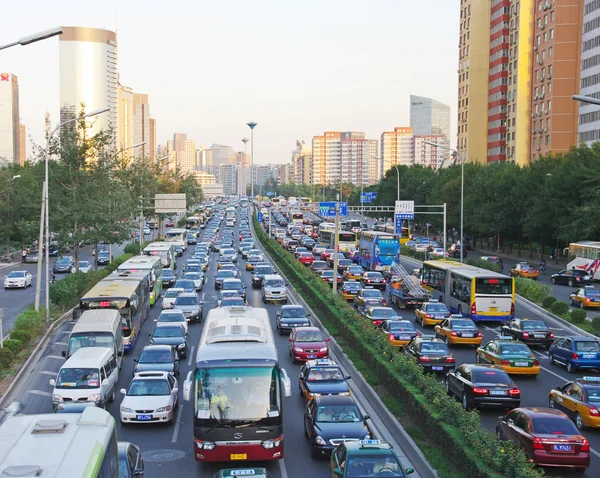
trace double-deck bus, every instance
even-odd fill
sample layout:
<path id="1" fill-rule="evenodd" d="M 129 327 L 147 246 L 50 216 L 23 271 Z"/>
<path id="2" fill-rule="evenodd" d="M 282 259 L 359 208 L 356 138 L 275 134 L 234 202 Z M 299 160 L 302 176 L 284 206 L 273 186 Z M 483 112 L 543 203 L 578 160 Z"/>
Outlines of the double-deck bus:
<path id="1" fill-rule="evenodd" d="M 395 224 L 382 224 L 384 223 L 375 225 L 375 231 L 385 232 L 389 234 L 396 235 Z M 399 236 L 401 245 L 405 245 L 410 239 L 411 233 L 409 227 L 403 226 L 401 229 L 401 233 Z"/>
<path id="2" fill-rule="evenodd" d="M 160 257 L 156 256 L 140 255 L 131 258 L 118 266 L 117 272 L 126 271 L 134 272 L 143 271 L 149 273 L 150 291 L 149 301 L 151 306 L 154 305 L 159 298 L 162 292 L 162 261 Z"/>
<path id="3" fill-rule="evenodd" d="M 108 309 L 118 309 L 122 318 L 122 327 L 124 350 L 132 350 L 135 341 L 140 332 L 142 323 L 148 318 L 149 308 L 149 284 L 147 280 L 135 280 L 113 279 L 107 277 L 98 283 L 80 299 L 79 307 L 77 313 L 87 310 Z"/>
<path id="4" fill-rule="evenodd" d="M 148 245 L 143 251 L 143 255 L 148 256 L 155 256 L 160 258 L 163 268 L 176 269 L 176 254 L 173 242 L 155 242 Z"/>
<path id="5" fill-rule="evenodd" d="M 424 261 L 421 278 L 421 285 L 432 293 L 432 298 L 444 302 L 451 312 L 463 315 L 475 321 L 498 321 L 505 322 L 513 319 L 515 314 L 515 283 L 514 278 L 501 274 L 462 263 L 440 259 L 441 260 Z"/>
<path id="6" fill-rule="evenodd" d="M 185 250 L 187 247 L 187 242 L 186 238 L 188 231 L 184 228 L 170 228 L 165 234 L 165 242 L 169 242 L 173 244 L 178 245 Z"/>
<path id="7" fill-rule="evenodd" d="M 189 372 L 184 383 L 184 400 L 192 400 L 194 439 L 194 456 L 196 461 L 210 461 L 229 462 L 278 460 L 284 457 L 282 398 L 291 396 L 291 383 L 286 371 L 280 366 L 270 320 L 266 309 L 249 307 L 212 308 L 207 315 L 197 351 L 194 370 Z"/>
<path id="8" fill-rule="evenodd" d="M 338 231 L 338 247 L 340 252 L 346 252 L 352 250 L 356 250 L 358 245 L 357 234 L 349 231 Z M 328 228 L 322 229 L 322 223 L 319 227 L 319 242 L 330 247 L 335 247 L 335 232 L 334 228 Z"/>
<path id="9" fill-rule="evenodd" d="M 2 476 L 21 476 L 99 478 L 113 478 L 119 476 L 119 466 L 117 436 L 114 418 L 105 409 L 94 407 L 87 407 L 80 413 L 46 414 L 29 415 L 21 414 L 10 416 L 0 425 L 0 472 Z"/>
<path id="10" fill-rule="evenodd" d="M 291 222 L 295 224 L 303 224 L 304 218 L 304 213 L 300 211 L 296 210 L 290 212 L 290 222 Z"/>
<path id="11" fill-rule="evenodd" d="M 400 244 L 397 236 L 377 231 L 363 231 L 359 237 L 359 255 L 360 265 L 368 271 L 389 271 L 396 257 L 398 257 Z"/>
<path id="12" fill-rule="evenodd" d="M 600 241 L 578 241 L 580 242 L 571 243 L 568 248 L 564 249 L 564 254 L 568 256 L 569 263 L 568 261 L 567 269 L 573 269 L 588 272 L 596 280 L 600 280 Z"/>

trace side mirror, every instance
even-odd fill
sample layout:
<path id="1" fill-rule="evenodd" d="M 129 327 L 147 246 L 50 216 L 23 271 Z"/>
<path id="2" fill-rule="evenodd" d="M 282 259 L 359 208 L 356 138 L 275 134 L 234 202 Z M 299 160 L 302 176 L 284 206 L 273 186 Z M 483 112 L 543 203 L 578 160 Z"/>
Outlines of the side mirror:
<path id="1" fill-rule="evenodd" d="M 329 337 L 325 339 L 325 342 L 329 342 L 331 340 Z"/>
<path id="2" fill-rule="evenodd" d="M 173 389 L 173 392 L 176 394 L 178 394 L 179 390 L 177 387 Z"/>
<path id="3" fill-rule="evenodd" d="M 126 389 L 122 388 L 124 389 L 120 389 L 120 393 L 124 395 L 126 395 Z"/>
<path id="4" fill-rule="evenodd" d="M 139 359 L 137 358 L 133 358 L 133 362 L 138 363 Z"/>
<path id="5" fill-rule="evenodd" d="M 152 334 L 150 333 L 146 334 L 150 337 L 152 337 Z"/>
<path id="6" fill-rule="evenodd" d="M 346 375 L 348 376 L 345 376 L 345 380 L 348 380 L 352 378 L 350 375 Z"/>
<path id="7" fill-rule="evenodd" d="M 105 387 L 109 386 L 109 382 L 108 379 L 104 379 L 103 381 L 102 379 L 101 385 Z"/>
<path id="8" fill-rule="evenodd" d="M 341 468 L 335 468 L 333 471 L 334 475 L 338 476 L 343 477 L 343 469 Z"/>
<path id="9" fill-rule="evenodd" d="M 415 470 L 413 468 L 407 467 L 406 469 L 405 467 L 405 471 L 404 469 L 406 475 L 408 475 L 414 473 Z"/>
<path id="10" fill-rule="evenodd" d="M 365 415 L 364 417 L 364 421 L 368 420 L 370 419 L 370 415 Z"/>
<path id="11" fill-rule="evenodd" d="M 312 314 L 311 313 L 307 313 L 306 316 L 306 317 L 310 317 Z"/>
<path id="12" fill-rule="evenodd" d="M 157 322 L 158 322 L 158 319 L 155 319 L 152 321 Z"/>
<path id="13" fill-rule="evenodd" d="M 514 425 L 514 421 L 512 419 L 508 419 L 507 422 L 507 424 L 511 426 Z"/>
<path id="14" fill-rule="evenodd" d="M 55 379 L 50 379 L 49 382 L 50 385 L 54 387 L 56 384 L 56 383 Z"/>
<path id="15" fill-rule="evenodd" d="M 66 357 L 66 351 L 62 351 L 61 353 L 62 357 Z"/>

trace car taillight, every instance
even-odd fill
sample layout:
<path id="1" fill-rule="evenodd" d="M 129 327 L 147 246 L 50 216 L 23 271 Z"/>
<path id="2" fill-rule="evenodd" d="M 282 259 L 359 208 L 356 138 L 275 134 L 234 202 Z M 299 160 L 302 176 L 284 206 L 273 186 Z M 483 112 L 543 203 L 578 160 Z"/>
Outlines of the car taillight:
<path id="1" fill-rule="evenodd" d="M 390 334 L 389 333 L 388 338 L 390 341 L 395 340 L 395 336 L 393 334 Z"/>
<path id="2" fill-rule="evenodd" d="M 589 301 L 592 299 L 588 298 L 583 299 L 587 302 L 591 302 Z"/>
<path id="3" fill-rule="evenodd" d="M 539 366 L 540 364 L 541 363 L 537 360 L 534 360 L 533 362 L 533 366 Z"/>
<path id="4" fill-rule="evenodd" d="M 578 359 L 579 357 L 577 353 L 575 352 L 573 352 L 571 358 L 574 359 Z"/>
<path id="5" fill-rule="evenodd" d="M 576 281 L 580 281 L 582 279 L 580 277 L 576 277 Z"/>
<path id="6" fill-rule="evenodd" d="M 387 304 L 386 300 L 384 299 L 383 298 L 382 302 L 385 307 Z"/>
<path id="7" fill-rule="evenodd" d="M 445 361 L 447 363 L 454 363 L 456 362 L 454 358 L 452 357 L 447 357 Z"/>
<path id="8" fill-rule="evenodd" d="M 554 338 L 554 334 L 551 332 L 549 336 L 549 338 Z"/>
<path id="9" fill-rule="evenodd" d="M 482 333 L 480 332 L 478 332 L 478 337 L 483 337 Z"/>
<path id="10" fill-rule="evenodd" d="M 421 333 L 417 331 L 415 335 L 418 337 L 422 336 L 421 335 Z"/>
<path id="11" fill-rule="evenodd" d="M 590 415 L 593 416 L 600 416 L 600 414 L 597 408 L 593 406 L 590 406 L 589 411 Z"/>
<path id="12" fill-rule="evenodd" d="M 589 442 L 588 440 L 584 438 L 582 442 L 580 451 L 590 452 L 590 447 Z"/>
<path id="13" fill-rule="evenodd" d="M 523 338 L 529 338 L 529 333 L 527 332 L 523 332 Z"/>
<path id="14" fill-rule="evenodd" d="M 480 395 L 484 395 L 488 394 L 488 389 L 476 387 L 475 386 L 472 390 L 473 393 L 476 394 Z"/>
<path id="15" fill-rule="evenodd" d="M 510 365 L 510 361 L 508 360 L 501 360 L 501 365 Z"/>
<path id="16" fill-rule="evenodd" d="M 476 304 L 474 301 L 471 306 L 471 315 L 473 316 L 477 314 L 477 311 Z"/>
<path id="17" fill-rule="evenodd" d="M 513 316 L 514 316 L 515 311 L 514 307 L 514 303 L 511 303 L 510 315 Z"/>
<path id="18" fill-rule="evenodd" d="M 371 280 L 368 280 L 365 282 L 370 283 L 371 283 Z"/>
<path id="19" fill-rule="evenodd" d="M 544 445 L 542 439 L 539 437 L 535 437 L 533 441 L 532 445 L 534 449 L 544 449 Z"/>
<path id="20" fill-rule="evenodd" d="M 385 278 L 384 280 L 383 278 L 382 283 L 385 284 L 386 282 Z"/>
<path id="21" fill-rule="evenodd" d="M 457 332 L 453 331 L 452 330 L 451 334 L 453 337 L 457 337 L 458 336 Z"/>
<path id="22" fill-rule="evenodd" d="M 517 396 L 520 395 L 520 390 L 518 389 L 513 389 L 509 390 L 509 395 L 513 396 Z"/>
<path id="23" fill-rule="evenodd" d="M 424 317 L 428 318 L 432 318 L 431 314 L 426 314 L 426 316 Z"/>
<path id="24" fill-rule="evenodd" d="M 430 360 L 431 359 L 427 356 L 423 356 L 419 358 L 419 361 L 424 362 L 429 362 Z"/>

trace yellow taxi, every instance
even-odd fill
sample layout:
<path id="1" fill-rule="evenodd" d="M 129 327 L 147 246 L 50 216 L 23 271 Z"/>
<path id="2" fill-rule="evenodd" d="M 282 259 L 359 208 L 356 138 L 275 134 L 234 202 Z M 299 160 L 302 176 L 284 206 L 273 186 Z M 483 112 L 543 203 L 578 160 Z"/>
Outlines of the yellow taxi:
<path id="1" fill-rule="evenodd" d="M 343 284 L 341 288 L 338 289 L 338 293 L 346 300 L 354 300 L 360 290 L 362 290 L 362 287 L 360 283 L 356 281 L 348 281 Z"/>
<path id="2" fill-rule="evenodd" d="M 483 338 L 482 334 L 478 329 L 475 323 L 470 319 L 462 317 L 462 315 L 452 315 L 451 317 L 442 321 L 442 323 L 434 327 L 435 336 L 442 339 L 449 345 L 474 345 L 479 346 L 481 343 Z"/>
<path id="3" fill-rule="evenodd" d="M 540 363 L 526 344 L 514 339 L 510 336 L 501 336 L 492 340 L 482 347 L 478 347 L 476 351 L 476 363 L 484 363 L 495 364 L 501 367 L 509 374 L 520 375 L 537 376 L 540 372 Z"/>
<path id="4" fill-rule="evenodd" d="M 264 259 L 262 255 L 249 255 L 246 261 L 246 271 L 252 271 L 257 263 L 264 262 Z"/>
<path id="5" fill-rule="evenodd" d="M 428 326 L 433 326 L 441 324 L 441 322 L 450 317 L 451 314 L 446 305 L 436 300 L 431 299 L 421 305 L 421 307 L 415 310 L 415 322 L 420 322 L 423 327 Z"/>
<path id="6" fill-rule="evenodd" d="M 591 308 L 600 307 L 600 292 L 592 286 L 586 286 L 581 288 L 570 294 L 569 301 L 570 304 L 581 308 Z"/>
<path id="7" fill-rule="evenodd" d="M 528 263 L 526 262 L 520 262 L 512 266 L 509 270 L 509 275 L 512 277 L 516 277 L 518 276 L 526 278 L 537 279 L 539 275 L 539 271 Z"/>
<path id="8" fill-rule="evenodd" d="M 343 274 L 343 278 L 345 281 L 352 280 L 360 280 L 364 272 L 364 270 L 361 266 L 357 265 L 354 265 L 350 266 L 345 270 Z"/>
<path id="9" fill-rule="evenodd" d="M 407 320 L 388 319 L 383 322 L 380 327 L 380 330 L 388 336 L 388 340 L 391 345 L 399 347 L 404 347 L 412 340 L 419 335 L 419 333 L 411 322 Z"/>
<path id="10" fill-rule="evenodd" d="M 549 393 L 549 407 L 562 411 L 568 415 L 575 423 L 581 431 L 587 427 L 600 428 L 600 377 L 581 377 L 553 389 Z"/>

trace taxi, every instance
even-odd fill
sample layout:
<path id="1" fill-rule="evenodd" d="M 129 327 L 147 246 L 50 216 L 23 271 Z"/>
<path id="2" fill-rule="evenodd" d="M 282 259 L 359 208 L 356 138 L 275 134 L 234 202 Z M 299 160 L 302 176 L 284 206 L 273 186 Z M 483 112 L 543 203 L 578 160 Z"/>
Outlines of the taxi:
<path id="1" fill-rule="evenodd" d="M 238 468 L 234 469 L 225 469 L 221 470 L 214 475 L 213 478 L 253 477 L 254 478 L 272 478 L 272 474 L 265 468 Z"/>
<path id="2" fill-rule="evenodd" d="M 336 362 L 330 359 L 320 359 L 316 360 L 309 360 L 301 367 L 299 377 L 299 393 L 308 401 L 317 396 L 328 395 L 351 395 L 347 381 L 351 377 L 345 374 Z"/>
<path id="3" fill-rule="evenodd" d="M 568 415 L 575 423 L 581 431 L 587 427 L 596 428 L 600 428 L 600 377 L 584 377 L 586 376 L 567 382 L 561 386 L 552 389 L 549 393 L 549 407 L 560 410 Z"/>
<path id="4" fill-rule="evenodd" d="M 586 286 L 579 289 L 572 293 L 569 298 L 569 303 L 573 306 L 581 308 L 591 308 L 600 307 L 600 292 L 592 286 Z"/>
<path id="5" fill-rule="evenodd" d="M 380 327 L 380 330 L 388 336 L 388 340 L 391 345 L 399 347 L 403 347 L 420 334 L 415 328 L 411 321 L 406 320 L 388 319 L 383 322 Z"/>
<path id="6" fill-rule="evenodd" d="M 473 321 L 460 315 L 453 315 L 449 318 L 444 320 L 434 328 L 435 336 L 443 340 L 449 345 L 474 345 L 478 346 L 482 343 L 483 336 Z"/>
<path id="7" fill-rule="evenodd" d="M 261 255 L 249 255 L 246 261 L 246 266 L 245 264 L 246 271 L 250 271 L 254 270 L 255 265 L 258 263 L 264 262 L 264 257 Z"/>
<path id="8" fill-rule="evenodd" d="M 415 309 L 415 322 L 420 322 L 423 327 L 428 326 L 435 326 L 441 324 L 445 319 L 449 318 L 451 314 L 446 305 L 436 300 L 430 299 L 429 301 L 425 302 L 417 309 Z"/>
<path id="9" fill-rule="evenodd" d="M 509 275 L 512 277 L 516 277 L 518 276 L 526 278 L 537 279 L 539 275 L 539 271 L 527 262 L 520 262 L 512 266 L 509 270 Z"/>
<path id="10" fill-rule="evenodd" d="M 360 280 L 364 272 L 364 270 L 361 266 L 357 265 L 354 265 L 349 267 L 345 270 L 343 276 L 345 281 L 346 280 Z"/>
<path id="11" fill-rule="evenodd" d="M 540 373 L 540 364 L 527 345 L 520 341 L 514 339 L 510 336 L 501 336 L 492 340 L 482 347 L 478 347 L 476 351 L 476 363 L 489 363 L 498 365 L 510 374 L 536 376 Z"/>
<path id="12" fill-rule="evenodd" d="M 354 299 L 362 288 L 361 284 L 356 281 L 348 281 L 343 284 L 341 288 L 338 289 L 339 294 L 346 300 L 354 300 Z"/>
<path id="13" fill-rule="evenodd" d="M 230 259 L 223 256 L 221 258 L 220 256 L 217 262 L 217 269 L 220 270 L 223 265 L 228 264 L 233 264 L 233 263 Z"/>
<path id="14" fill-rule="evenodd" d="M 330 469 L 332 478 L 340 477 L 345 478 L 369 476 L 387 476 L 402 477 L 414 473 L 414 469 L 403 467 L 399 459 L 395 453 L 391 445 L 384 441 L 380 440 L 363 440 L 359 441 L 349 441 L 340 443 L 333 451 L 330 458 Z"/>

